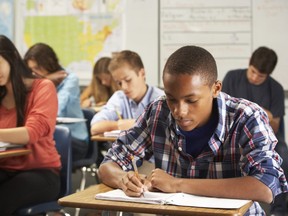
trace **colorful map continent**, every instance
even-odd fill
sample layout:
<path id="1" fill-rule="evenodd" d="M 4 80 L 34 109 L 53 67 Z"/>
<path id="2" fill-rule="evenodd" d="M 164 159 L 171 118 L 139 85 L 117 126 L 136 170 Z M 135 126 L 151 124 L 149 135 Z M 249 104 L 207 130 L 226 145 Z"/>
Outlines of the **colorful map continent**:
<path id="1" fill-rule="evenodd" d="M 116 28 L 119 23 L 115 20 L 109 20 L 110 24 L 100 24 L 96 28 L 97 18 L 90 17 L 89 20 L 85 21 L 81 20 L 78 16 L 70 15 L 65 16 L 27 16 L 25 20 L 24 38 L 25 44 L 29 47 L 38 42 L 44 42 L 50 45 L 56 52 L 61 62 L 64 67 L 68 65 L 72 62 L 84 61 L 88 61 L 93 64 L 97 55 L 102 51 L 105 45 L 105 42 L 112 33 L 114 28 Z"/>

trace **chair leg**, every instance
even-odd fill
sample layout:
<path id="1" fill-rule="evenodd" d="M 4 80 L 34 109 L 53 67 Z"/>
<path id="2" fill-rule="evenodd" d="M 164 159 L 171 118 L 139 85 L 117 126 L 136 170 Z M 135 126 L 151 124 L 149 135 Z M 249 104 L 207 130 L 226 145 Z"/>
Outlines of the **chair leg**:
<path id="1" fill-rule="evenodd" d="M 117 212 L 117 216 L 122 216 L 123 214 L 122 210 L 121 212 Z"/>
<path id="2" fill-rule="evenodd" d="M 82 167 L 81 171 L 82 177 L 79 190 L 81 191 L 84 190 L 86 183 L 86 174 L 87 168 L 86 167 Z"/>
<path id="3" fill-rule="evenodd" d="M 75 211 L 75 216 L 79 216 L 80 212 L 80 208 L 76 208 Z"/>
<path id="4" fill-rule="evenodd" d="M 79 189 L 76 191 L 83 191 L 85 187 L 86 183 L 86 173 L 87 169 L 86 167 L 82 167 L 81 170 L 81 180 Z M 76 208 L 75 211 L 75 216 L 78 216 L 80 213 L 80 208 Z"/>

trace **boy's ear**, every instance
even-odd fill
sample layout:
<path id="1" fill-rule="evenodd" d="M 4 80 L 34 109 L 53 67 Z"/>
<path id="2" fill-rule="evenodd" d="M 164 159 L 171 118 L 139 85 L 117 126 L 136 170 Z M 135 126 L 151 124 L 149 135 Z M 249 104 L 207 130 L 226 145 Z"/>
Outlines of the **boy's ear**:
<path id="1" fill-rule="evenodd" d="M 145 71 L 143 67 L 142 70 L 141 68 L 138 74 L 140 74 L 138 75 L 144 77 L 145 79 Z"/>
<path id="2" fill-rule="evenodd" d="M 222 89 L 222 82 L 219 80 L 218 80 L 213 84 L 212 89 L 213 87 L 212 91 L 213 89 L 213 98 L 216 98 L 218 96 Z"/>

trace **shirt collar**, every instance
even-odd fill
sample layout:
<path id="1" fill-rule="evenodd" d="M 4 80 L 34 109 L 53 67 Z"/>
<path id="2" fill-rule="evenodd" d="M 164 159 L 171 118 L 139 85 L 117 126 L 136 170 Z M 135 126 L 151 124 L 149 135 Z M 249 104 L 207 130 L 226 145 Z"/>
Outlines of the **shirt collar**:
<path id="1" fill-rule="evenodd" d="M 142 99 L 138 104 L 138 107 L 140 104 L 144 107 L 146 107 L 151 101 L 151 95 L 153 92 L 153 90 L 151 86 L 147 85 L 147 90 L 143 98 Z M 128 97 L 129 103 L 136 104 L 137 104 L 135 101 L 129 98 Z"/>
<path id="2" fill-rule="evenodd" d="M 217 102 L 218 110 L 219 117 L 217 126 L 215 132 L 212 136 L 209 142 L 209 145 L 214 154 L 216 155 L 222 143 L 223 143 L 225 139 L 226 129 L 225 131 L 226 125 L 225 121 L 226 115 L 226 102 L 225 94 L 221 92 L 220 93 L 217 98 L 214 99 L 218 101 Z M 170 112 L 168 117 L 168 121 L 170 122 L 169 128 L 170 126 L 171 131 L 175 131 L 176 135 L 179 136 L 179 135 L 182 136 L 177 124 L 172 116 L 171 112 Z"/>

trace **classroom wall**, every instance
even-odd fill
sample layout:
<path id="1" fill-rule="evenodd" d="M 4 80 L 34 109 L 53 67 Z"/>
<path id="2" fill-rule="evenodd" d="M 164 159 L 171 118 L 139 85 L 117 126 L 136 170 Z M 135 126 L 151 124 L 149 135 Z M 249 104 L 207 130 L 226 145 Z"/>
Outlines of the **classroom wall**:
<path id="1" fill-rule="evenodd" d="M 123 30 L 124 34 L 123 39 L 123 49 L 129 49 L 138 52 L 142 58 L 146 71 L 147 84 L 163 86 L 161 77 L 163 68 L 167 58 L 175 49 L 185 45 L 190 44 L 202 46 L 207 49 L 215 56 L 218 67 L 219 79 L 222 80 L 228 70 L 243 67 L 247 67 L 250 55 L 257 47 L 262 45 L 271 47 L 278 53 L 279 60 L 275 70 L 272 75 L 288 90 L 288 76 L 286 76 L 286 71 L 288 67 L 287 55 L 288 43 L 285 43 L 288 37 L 288 31 L 285 27 L 288 22 L 288 1 L 286 0 L 212 0 L 157 0 L 126 0 L 124 9 Z M 15 39 L 17 44 L 20 48 L 23 43 L 22 38 L 19 32 L 23 32 L 21 22 L 23 22 L 23 17 L 19 11 L 19 5 L 24 1 L 15 1 L 17 5 L 16 10 Z M 80 85 L 87 85 L 91 77 L 91 71 L 85 69 L 86 77 L 80 77 Z"/>
<path id="2" fill-rule="evenodd" d="M 164 4 L 186 4 L 190 7 L 193 2 L 200 4 L 202 8 L 217 1 L 215 1 L 179 0 L 174 0 L 169 2 L 169 0 L 126 0 L 124 23 L 124 41 L 123 41 L 125 49 L 130 49 L 139 53 L 145 65 L 147 83 L 153 85 L 161 84 L 161 77 L 162 69 L 160 65 L 160 45 L 160 36 L 161 30 L 159 29 L 160 23 L 160 9 L 166 5 Z M 288 77 L 286 74 L 287 67 L 284 65 L 288 64 L 287 58 L 288 43 L 286 42 L 288 37 L 288 32 L 286 27 L 288 22 L 288 0 L 248 0 L 251 7 L 252 7 L 256 10 L 250 18 L 255 20 L 251 26 L 253 33 L 256 33 L 255 37 L 257 38 L 253 43 L 255 47 L 259 45 L 276 46 L 276 50 L 279 55 L 279 64 L 273 74 L 276 79 L 286 86 L 288 86 Z M 17 0 L 15 10 L 15 32 L 22 32 L 23 25 L 19 21 L 24 20 L 21 16 L 19 4 L 22 2 Z M 287 126 L 285 127 L 286 135 L 288 132 L 288 94 L 286 94 L 285 106 L 285 122 Z M 19 34 L 15 34 L 15 42 L 17 47 L 21 47 L 22 39 Z M 86 81 L 80 80 L 80 85 L 85 85 L 89 83 Z M 225 3 L 225 0 L 219 0 L 218 3 Z M 221 79 L 224 75 L 222 71 L 220 77 Z M 230 62 L 228 67 L 233 67 Z M 246 57 L 248 61 L 249 53 Z M 232 1 L 228 0 L 230 5 Z M 240 2 L 242 0 L 237 0 L 236 2 Z"/>
<path id="3" fill-rule="evenodd" d="M 138 53 L 142 58 L 146 71 L 146 79 L 148 84 L 153 85 L 158 85 L 159 82 L 158 77 L 159 74 L 158 69 L 158 27 L 158 1 L 152 0 L 123 0 L 124 5 L 123 20 L 121 35 L 123 31 L 123 40 L 118 43 L 115 51 L 119 51 L 118 45 L 124 49 L 129 49 Z M 27 51 L 28 47 L 24 46 L 23 39 L 25 16 L 25 12 L 23 8 L 25 1 L 15 1 L 15 31 L 16 33 L 14 39 L 17 47 L 22 55 Z M 80 85 L 84 86 L 89 84 L 92 76 L 92 68 L 88 70 L 87 69 L 75 68 L 67 68 L 76 73 L 80 79 Z M 57 47 L 52 46 L 57 53 L 61 62 L 65 56 L 61 56 L 60 52 L 57 52 Z M 103 56 L 111 55 L 111 51 L 110 53 L 105 50 L 98 55 Z M 63 23 L 63 33 L 68 30 L 65 28 L 65 20 Z M 41 32 L 44 34 L 50 33 L 53 29 L 53 27 L 47 32 Z M 67 44 L 71 51 L 73 44 Z M 102 6 L 106 4 L 104 0 L 102 3 Z M 73 33 L 71 37 L 76 36 Z M 42 13 L 36 12 L 38 15 Z M 63 41 L 63 43 L 67 43 L 67 41 Z M 66 6 L 67 4 L 62 3 Z M 44 1 L 47 3 L 47 0 Z M 43 42 L 48 42 L 44 41 L 40 41 Z"/>
<path id="4" fill-rule="evenodd" d="M 238 68 L 244 68 L 248 66 L 250 56 L 253 51 L 260 46 L 267 46 L 275 50 L 278 56 L 278 63 L 272 75 L 276 80 L 280 82 L 286 91 L 288 90 L 288 76 L 285 74 L 288 67 L 288 43 L 286 43 L 288 36 L 288 32 L 286 26 L 288 22 L 288 0 L 237 0 L 233 1 L 229 0 L 172 0 L 126 0 L 126 30 L 125 43 L 126 48 L 137 51 L 142 56 L 147 72 L 147 80 L 148 84 L 163 86 L 161 77 L 163 68 L 167 58 L 175 49 L 185 45 L 190 44 L 202 46 L 210 51 L 214 56 L 217 62 L 219 79 L 223 79 L 228 70 Z"/>
<path id="5" fill-rule="evenodd" d="M 278 56 L 278 63 L 272 75 L 281 83 L 285 90 L 288 90 L 288 76 L 286 75 L 288 66 L 288 56 L 287 52 L 288 48 L 288 43 L 286 43 L 288 36 L 288 32 L 286 26 L 288 22 L 288 0 L 282 0 L 204 0 L 176 0 L 172 1 L 168 0 L 160 0 L 160 63 L 162 68 L 166 61 L 167 57 L 175 50 L 182 46 L 189 45 L 197 45 L 205 48 L 215 57 L 218 68 L 218 77 L 221 81 L 230 69 L 245 68 L 248 66 L 251 53 L 260 46 L 267 46 L 275 50 Z"/>
<path id="6" fill-rule="evenodd" d="M 142 58 L 143 63 L 146 70 L 146 79 L 148 84 L 157 86 L 159 82 L 158 78 L 159 74 L 158 67 L 158 28 L 158 1 L 152 0 L 127 0 L 126 5 L 126 18 L 125 16 L 126 24 L 126 37 L 125 44 L 126 48 L 136 51 Z"/>

